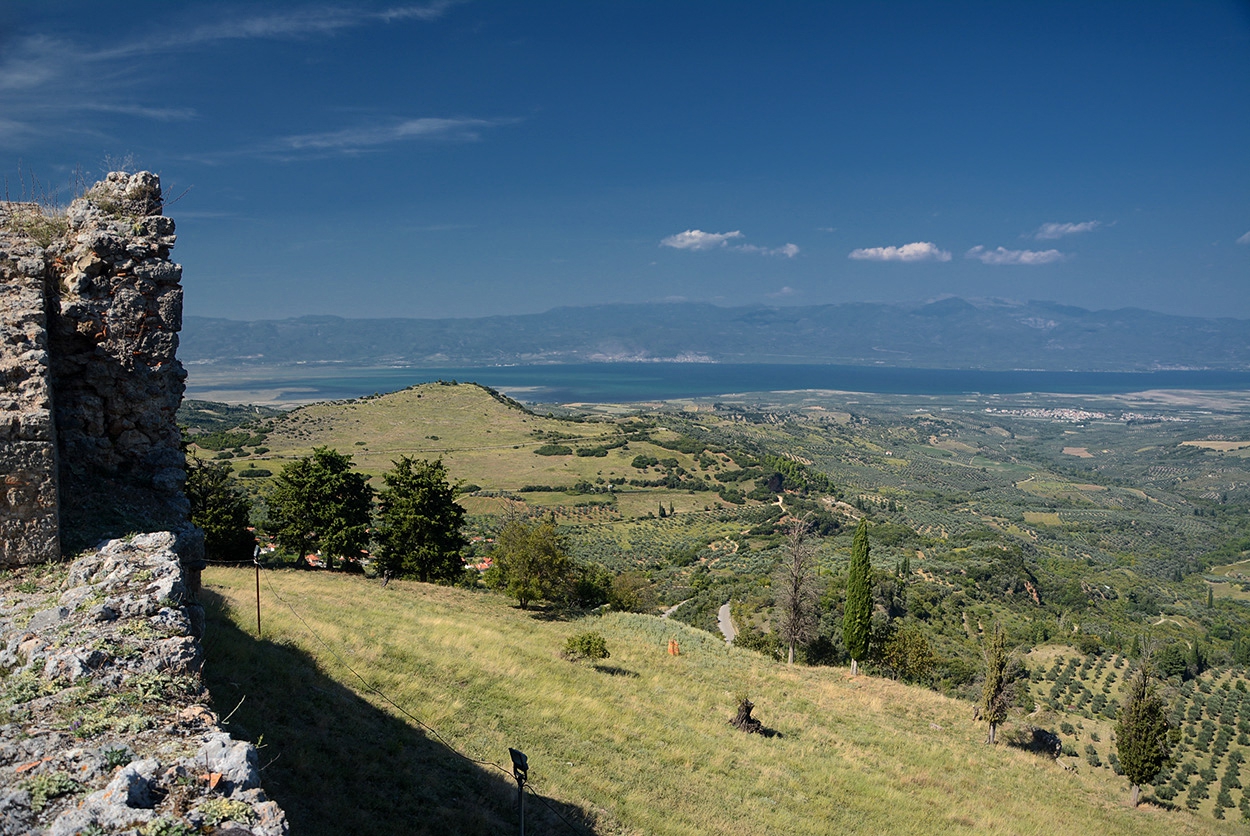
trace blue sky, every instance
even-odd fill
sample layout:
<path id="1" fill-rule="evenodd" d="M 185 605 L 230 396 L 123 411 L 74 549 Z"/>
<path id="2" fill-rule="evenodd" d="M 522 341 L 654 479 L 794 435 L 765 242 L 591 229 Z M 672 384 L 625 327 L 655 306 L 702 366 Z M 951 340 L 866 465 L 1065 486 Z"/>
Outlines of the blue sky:
<path id="1" fill-rule="evenodd" d="M 1250 318 L 1250 2 L 604 2 L 260 3 L 11 1 L 0 6 L 0 159 L 12 199 L 36 176 L 42 188 L 70 195 L 76 166 L 93 177 L 127 156 L 184 196 L 167 210 L 178 222 L 187 314 L 259 319 L 314 314 L 434 317 L 536 312 L 560 305 L 687 299 L 730 305 L 922 300 L 947 295 L 1051 300 L 1091 308 L 1142 307 L 1185 314 Z"/>

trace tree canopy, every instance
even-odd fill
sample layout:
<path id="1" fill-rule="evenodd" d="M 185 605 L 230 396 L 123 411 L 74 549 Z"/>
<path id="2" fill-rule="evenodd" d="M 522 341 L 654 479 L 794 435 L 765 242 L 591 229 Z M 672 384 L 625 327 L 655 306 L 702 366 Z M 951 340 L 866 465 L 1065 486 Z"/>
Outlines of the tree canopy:
<path id="1" fill-rule="evenodd" d="M 1012 677 L 1008 674 L 1009 653 L 1007 649 L 1005 632 L 1001 624 L 995 624 L 984 651 L 985 665 L 985 675 L 980 706 L 981 719 L 985 720 L 989 727 L 987 743 L 995 744 L 997 727 L 1006 719 L 1013 698 L 1012 687 Z"/>
<path id="2" fill-rule="evenodd" d="M 574 565 L 558 536 L 554 522 L 540 522 L 512 520 L 505 525 L 496 538 L 496 545 L 492 553 L 493 564 L 487 580 L 517 599 L 519 607 L 525 610 L 530 603 L 539 600 L 559 600 L 567 596 L 570 584 L 574 579 Z"/>
<path id="3" fill-rule="evenodd" d="M 228 466 L 189 456 L 187 462 L 186 496 L 190 506 L 191 521 L 205 532 L 205 547 L 208 558 L 215 560 L 237 562 L 249 561 L 253 558 L 256 539 L 249 527 L 250 503 L 246 496 L 235 487 Z"/>
<path id="4" fill-rule="evenodd" d="M 1146 671 L 1142 668 L 1129 683 L 1128 693 L 1115 729 L 1118 759 L 1125 776 L 1130 782 L 1132 789 L 1132 805 L 1137 806 L 1141 785 L 1152 781 L 1171 759 L 1170 727 L 1166 717 L 1165 706 L 1150 682 Z"/>
<path id="5" fill-rule="evenodd" d="M 394 462 L 394 468 L 382 476 L 386 488 L 378 495 L 379 521 L 376 533 L 379 566 L 385 574 L 415 578 L 421 582 L 450 581 L 459 578 L 464 568 L 462 553 L 469 543 L 462 532 L 466 510 L 454 500 L 455 491 L 448 481 L 446 468 L 440 459 L 433 462 L 405 456 Z"/>
<path id="6" fill-rule="evenodd" d="M 351 458 L 327 447 L 318 447 L 309 455 L 286 465 L 277 477 L 267 498 L 269 525 L 280 545 L 301 557 L 319 550 L 331 570 L 336 557 L 359 557 L 368 544 L 373 492 L 364 475 L 351 470 Z"/>
<path id="7" fill-rule="evenodd" d="M 866 518 L 861 518 L 854 535 L 847 581 L 843 625 L 844 640 L 852 661 L 852 675 L 858 674 L 858 662 L 866 657 L 868 649 L 873 602 L 870 585 L 871 567 L 869 556 L 868 524 Z"/>

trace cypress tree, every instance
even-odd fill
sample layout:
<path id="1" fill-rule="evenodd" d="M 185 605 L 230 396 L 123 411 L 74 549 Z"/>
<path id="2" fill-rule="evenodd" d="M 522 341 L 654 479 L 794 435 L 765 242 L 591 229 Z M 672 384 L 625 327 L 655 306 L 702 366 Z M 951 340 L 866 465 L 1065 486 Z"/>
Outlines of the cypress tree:
<path id="1" fill-rule="evenodd" d="M 844 640 L 852 660 L 852 676 L 857 675 L 859 661 L 867 655 L 872 609 L 870 582 L 871 566 L 869 559 L 868 525 L 866 518 L 861 518 L 853 538 L 852 553 L 849 565 L 844 614 Z"/>
<path id="2" fill-rule="evenodd" d="M 986 670 L 980 709 L 983 719 L 987 721 L 989 726 L 987 742 L 992 745 L 996 743 L 996 729 L 1006 719 L 1012 696 L 1007 671 L 1009 657 L 1006 647 L 1005 632 L 1000 624 L 996 624 L 985 651 Z"/>
<path id="3" fill-rule="evenodd" d="M 1171 748 L 1168 723 L 1163 702 L 1156 694 L 1143 669 L 1129 682 L 1129 692 L 1115 730 L 1118 756 L 1122 768 L 1131 785 L 1131 801 L 1134 808 L 1138 803 L 1141 784 L 1152 782 L 1171 758 Z"/>

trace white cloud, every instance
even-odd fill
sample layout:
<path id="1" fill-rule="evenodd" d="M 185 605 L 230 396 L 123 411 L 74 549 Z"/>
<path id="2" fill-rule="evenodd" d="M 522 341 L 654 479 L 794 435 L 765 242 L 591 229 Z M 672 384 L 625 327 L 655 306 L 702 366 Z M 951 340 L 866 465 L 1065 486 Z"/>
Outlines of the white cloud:
<path id="1" fill-rule="evenodd" d="M 1100 221 L 1095 220 L 1086 222 L 1072 223 L 1045 223 L 1035 231 L 1032 237 L 1038 240 L 1055 240 L 1070 235 L 1092 231 L 1101 225 Z"/>
<path id="2" fill-rule="evenodd" d="M 784 298 L 796 295 L 799 292 L 788 286 L 783 286 L 781 289 L 775 292 L 767 294 L 768 297 L 773 298 Z"/>
<path id="3" fill-rule="evenodd" d="M 913 262 L 931 260 L 946 262 L 951 260 L 951 253 L 941 249 L 931 242 L 916 242 L 898 246 L 893 246 L 855 249 L 847 257 L 857 260 Z"/>
<path id="4" fill-rule="evenodd" d="M 705 250 L 726 246 L 727 241 L 743 237 L 740 231 L 735 231 L 724 233 L 709 233 L 694 229 L 669 236 L 661 240 L 660 245 L 676 249 L 689 250 Z"/>
<path id="5" fill-rule="evenodd" d="M 1058 250 L 1052 249 L 1043 251 L 1021 250 L 1008 250 L 1001 246 L 993 250 L 988 250 L 983 246 L 979 245 L 969 250 L 966 254 L 966 258 L 980 260 L 983 264 L 996 265 L 1037 265 L 1050 263 L 1063 260 L 1066 256 Z"/>
<path id="6" fill-rule="evenodd" d="M 1250 230 L 1237 239 L 1235 243 L 1242 245 L 1250 245 Z"/>
<path id="7" fill-rule="evenodd" d="M 728 242 L 742 238 L 744 234 L 737 230 L 724 233 L 711 233 L 696 229 L 692 229 L 669 236 L 661 240 L 660 245 L 676 249 L 700 251 L 727 247 L 733 251 L 771 256 L 780 256 L 791 259 L 800 252 L 800 248 L 791 242 L 781 246 L 772 248 L 749 244 L 739 244 L 728 247 Z"/>
<path id="8" fill-rule="evenodd" d="M 747 244 L 739 245 L 732 248 L 743 252 L 755 253 L 772 256 L 783 256 L 787 258 L 792 258 L 800 252 L 800 248 L 796 245 L 792 243 L 788 243 L 780 247 L 770 248 Z"/>

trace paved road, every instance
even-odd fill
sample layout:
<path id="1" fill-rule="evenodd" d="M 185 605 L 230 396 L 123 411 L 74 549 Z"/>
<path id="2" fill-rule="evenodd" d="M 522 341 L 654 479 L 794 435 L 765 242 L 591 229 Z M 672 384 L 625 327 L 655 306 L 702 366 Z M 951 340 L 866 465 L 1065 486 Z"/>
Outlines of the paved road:
<path id="1" fill-rule="evenodd" d="M 718 625 L 720 630 L 724 636 L 727 644 L 732 644 L 736 636 L 736 630 L 732 621 L 730 609 L 730 603 L 727 602 L 718 609 Z"/>

